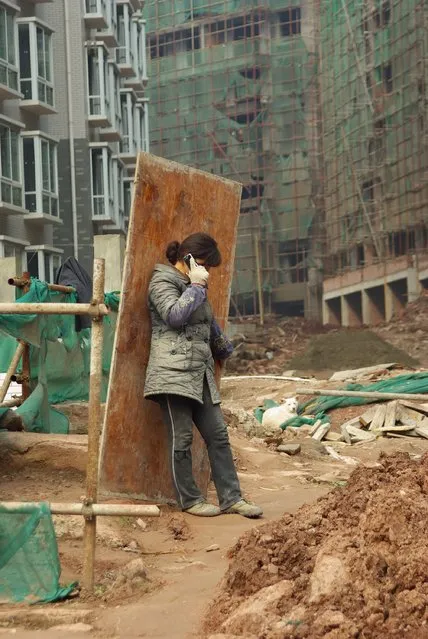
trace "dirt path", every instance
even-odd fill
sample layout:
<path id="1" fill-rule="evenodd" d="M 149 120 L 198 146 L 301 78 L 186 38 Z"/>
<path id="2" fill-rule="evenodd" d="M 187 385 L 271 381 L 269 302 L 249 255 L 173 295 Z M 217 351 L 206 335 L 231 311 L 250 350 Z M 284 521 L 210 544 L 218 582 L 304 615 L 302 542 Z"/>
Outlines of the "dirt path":
<path id="1" fill-rule="evenodd" d="M 224 516 L 207 520 L 192 517 L 163 508 L 159 520 L 147 520 L 144 531 L 132 518 L 99 518 L 96 571 L 97 593 L 92 600 L 80 599 L 48 607 L 31 607 L 31 618 L 24 617 L 23 609 L 0 607 L 0 635 L 22 638 L 47 637 L 66 639 L 75 636 L 166 639 L 200 639 L 200 623 L 206 609 L 213 599 L 216 589 L 228 565 L 227 552 L 244 531 L 277 518 L 286 511 L 293 512 L 302 504 L 311 502 L 346 480 L 353 468 L 322 454 L 311 442 L 302 442 L 302 454 L 293 457 L 273 452 L 233 431 L 231 439 L 244 494 L 264 507 L 264 520 L 254 522 L 235 516 Z M 14 497 L 24 499 L 45 499 L 54 496 L 57 501 L 80 500 L 83 493 L 83 474 L 75 467 L 67 469 L 67 459 L 63 456 L 63 469 L 48 467 L 39 459 L 33 459 L 31 463 L 10 467 L 2 462 L 1 498 L 11 499 L 11 485 Z M 64 583 L 78 579 L 81 573 L 82 549 L 82 526 L 80 518 L 55 518 Z M 413 454 L 421 454 L 428 449 L 428 440 L 384 440 L 355 446 L 342 451 L 364 464 L 374 464 L 381 451 L 404 450 Z M 260 382 L 255 389 L 253 382 L 230 384 L 222 390 L 226 401 L 235 401 L 247 409 L 266 396 L 278 397 L 292 389 L 272 382 Z M 115 587 L 117 576 L 126 564 L 139 557 L 143 560 L 149 580 L 139 589 Z M 65 628 L 48 630 L 53 625 L 84 623 L 79 632 L 70 632 Z M 215 544 L 220 548 L 209 553 L 205 549 Z M 38 611 L 43 611 L 43 621 L 37 618 Z"/>

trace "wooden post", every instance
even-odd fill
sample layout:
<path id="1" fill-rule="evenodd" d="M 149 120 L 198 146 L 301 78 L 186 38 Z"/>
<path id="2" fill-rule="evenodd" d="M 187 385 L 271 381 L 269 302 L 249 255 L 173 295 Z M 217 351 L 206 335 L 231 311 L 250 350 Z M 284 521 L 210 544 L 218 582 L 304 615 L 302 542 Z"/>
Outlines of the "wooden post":
<path id="1" fill-rule="evenodd" d="M 10 385 L 11 379 L 14 374 L 15 373 L 21 358 L 23 355 L 25 350 L 25 346 L 24 342 L 19 341 L 15 353 L 11 361 L 7 371 L 2 385 L 0 389 L 0 403 L 2 403 L 5 398 Z"/>
<path id="2" fill-rule="evenodd" d="M 259 238 L 258 234 L 254 234 L 254 247 L 255 251 L 256 271 L 257 282 L 258 298 L 259 309 L 260 319 L 260 325 L 263 326 L 264 324 L 264 309 L 263 296 L 261 274 L 260 251 L 259 242 Z"/>
<path id="3" fill-rule="evenodd" d="M 88 513 L 93 516 L 120 516 L 143 517 L 157 517 L 161 514 L 159 508 L 155 505 L 112 504 L 94 504 L 91 506 L 86 506 L 82 503 L 58 503 L 50 502 L 49 507 L 52 514 L 63 515 L 79 515 L 87 517 Z M 36 502 L 16 502 L 6 501 L 0 503 L 0 509 L 5 509 L 10 513 L 16 513 L 18 514 L 31 512 L 38 503 Z"/>
<path id="4" fill-rule="evenodd" d="M 103 342 L 103 318 L 93 316 L 92 321 L 89 390 L 88 423 L 88 446 L 86 480 L 86 495 L 85 504 L 89 507 L 97 501 L 98 491 L 98 472 L 101 406 L 102 364 Z M 96 532 L 96 516 L 89 516 L 85 518 L 84 545 L 83 586 L 89 591 L 93 591 Z M 93 295 L 92 304 L 101 305 L 104 300 L 105 260 L 97 258 L 94 262 L 93 285 Z"/>
<path id="5" fill-rule="evenodd" d="M 303 389 L 296 389 L 296 395 L 332 396 L 333 397 L 353 397 L 364 398 L 383 401 L 392 400 L 405 400 L 423 402 L 428 402 L 428 394 L 397 393 L 373 391 L 359 391 L 337 390 L 325 390 Z"/>

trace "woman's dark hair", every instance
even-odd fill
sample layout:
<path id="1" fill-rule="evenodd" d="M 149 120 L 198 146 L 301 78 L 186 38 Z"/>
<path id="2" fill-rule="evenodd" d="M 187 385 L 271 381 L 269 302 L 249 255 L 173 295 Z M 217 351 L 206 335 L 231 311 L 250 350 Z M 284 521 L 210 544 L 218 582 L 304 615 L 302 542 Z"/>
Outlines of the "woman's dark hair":
<path id="1" fill-rule="evenodd" d="M 209 235 L 205 233 L 196 233 L 187 237 L 181 244 L 176 240 L 167 245 L 166 256 L 169 262 L 174 265 L 180 260 L 190 253 L 196 259 L 203 260 L 205 266 L 215 267 L 221 265 L 221 255 L 216 241 Z"/>

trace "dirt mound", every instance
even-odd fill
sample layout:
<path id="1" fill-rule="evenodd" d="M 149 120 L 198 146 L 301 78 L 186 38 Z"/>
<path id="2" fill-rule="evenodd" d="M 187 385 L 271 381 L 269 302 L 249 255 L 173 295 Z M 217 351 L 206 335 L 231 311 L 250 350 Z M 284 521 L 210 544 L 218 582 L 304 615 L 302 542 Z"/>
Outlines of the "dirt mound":
<path id="1" fill-rule="evenodd" d="M 371 331 L 365 330 L 358 330 L 346 329 L 312 337 L 304 353 L 296 356 L 289 363 L 289 367 L 301 372 L 331 370 L 336 371 L 369 366 L 381 363 L 395 362 L 404 366 L 414 366 L 418 363 L 405 352 L 393 346 Z"/>
<path id="2" fill-rule="evenodd" d="M 304 351 L 310 339 L 314 335 L 328 333 L 334 328 L 297 317 L 284 317 L 268 316 L 263 327 L 256 325 L 252 322 L 245 322 L 235 325 L 238 333 L 234 339 L 235 351 L 232 357 L 227 364 L 228 373 L 256 374 L 261 373 L 282 374 L 288 367 L 288 363 L 292 357 Z"/>
<path id="3" fill-rule="evenodd" d="M 285 639 L 289 637 L 341 639 L 356 637 L 371 639 L 385 638 L 395 639 L 428 637 L 428 611 L 426 604 L 428 593 L 428 460 L 412 461 L 404 452 L 381 458 L 376 468 L 361 467 L 354 471 L 346 488 L 338 488 L 314 504 L 304 506 L 294 515 L 285 514 L 280 520 L 251 530 L 242 537 L 231 552 L 232 561 L 223 583 L 220 595 L 210 608 L 205 629 L 209 632 L 224 632 L 238 637 L 255 636 L 265 639 Z"/>
<path id="4" fill-rule="evenodd" d="M 414 302 L 410 303 L 393 318 L 390 322 L 375 329 L 376 333 L 398 348 L 404 349 L 411 356 L 417 359 L 424 367 L 428 366 L 428 291 L 426 291 Z"/>

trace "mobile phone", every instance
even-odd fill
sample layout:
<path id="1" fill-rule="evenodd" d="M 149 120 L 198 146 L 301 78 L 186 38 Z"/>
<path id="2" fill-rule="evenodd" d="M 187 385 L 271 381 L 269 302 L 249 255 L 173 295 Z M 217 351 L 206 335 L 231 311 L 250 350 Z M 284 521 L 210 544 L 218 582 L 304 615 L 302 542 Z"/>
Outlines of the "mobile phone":
<path id="1" fill-rule="evenodd" d="M 192 254 L 189 253 L 183 257 L 183 260 L 184 262 L 190 270 L 191 265 L 190 263 L 193 258 Z"/>

